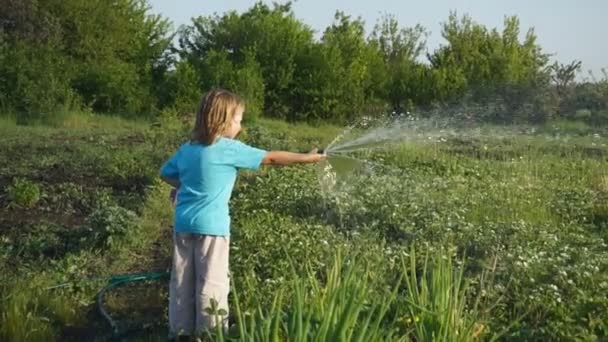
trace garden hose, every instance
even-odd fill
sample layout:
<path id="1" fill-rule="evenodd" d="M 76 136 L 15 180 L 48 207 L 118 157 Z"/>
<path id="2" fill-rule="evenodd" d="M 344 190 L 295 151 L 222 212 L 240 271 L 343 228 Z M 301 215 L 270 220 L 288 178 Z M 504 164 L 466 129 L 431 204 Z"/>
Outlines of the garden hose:
<path id="1" fill-rule="evenodd" d="M 319 154 L 325 154 L 326 150 L 324 149 L 317 149 L 316 153 Z M 308 151 L 301 151 L 298 153 L 301 153 L 306 154 L 311 152 Z"/>
<path id="2" fill-rule="evenodd" d="M 166 272 L 164 273 L 143 273 L 109 276 L 107 285 L 97 293 L 96 298 L 98 309 L 103 318 L 107 321 L 111 328 L 112 332 L 112 339 L 118 339 L 128 331 L 121 331 L 117 323 L 112 318 L 105 308 L 104 305 L 104 296 L 108 291 L 133 282 L 152 280 L 153 281 L 169 279 L 170 274 Z"/>

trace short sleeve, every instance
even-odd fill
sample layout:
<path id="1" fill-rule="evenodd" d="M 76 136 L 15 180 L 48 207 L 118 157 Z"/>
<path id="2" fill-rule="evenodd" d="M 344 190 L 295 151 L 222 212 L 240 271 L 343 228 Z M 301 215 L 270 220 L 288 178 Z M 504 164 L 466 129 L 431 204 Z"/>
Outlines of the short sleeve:
<path id="1" fill-rule="evenodd" d="M 259 169 L 267 151 L 250 146 L 241 142 L 237 140 L 232 140 L 228 152 L 230 155 L 233 166 L 243 169 L 250 169 L 255 170 Z"/>
<path id="2" fill-rule="evenodd" d="M 178 179 L 179 177 L 179 173 L 177 161 L 178 161 L 179 153 L 179 149 L 162 167 L 160 171 L 161 175 L 168 178 L 174 179 Z"/>

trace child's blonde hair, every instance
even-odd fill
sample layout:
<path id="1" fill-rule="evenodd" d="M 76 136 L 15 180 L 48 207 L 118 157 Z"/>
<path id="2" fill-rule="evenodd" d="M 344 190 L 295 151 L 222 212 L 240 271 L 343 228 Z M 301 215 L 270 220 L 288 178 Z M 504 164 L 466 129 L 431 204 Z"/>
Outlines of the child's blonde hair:
<path id="1" fill-rule="evenodd" d="M 192 135 L 192 142 L 207 145 L 213 144 L 228 128 L 233 117 L 238 110 L 244 110 L 245 105 L 242 99 L 235 94 L 229 91 L 221 89 L 214 89 L 204 95 L 200 106 L 196 116 L 196 120 Z"/>

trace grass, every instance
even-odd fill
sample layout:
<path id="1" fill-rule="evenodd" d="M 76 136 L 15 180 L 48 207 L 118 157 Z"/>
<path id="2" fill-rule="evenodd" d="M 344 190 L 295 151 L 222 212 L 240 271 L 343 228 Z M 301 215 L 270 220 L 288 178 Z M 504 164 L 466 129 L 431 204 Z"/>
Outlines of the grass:
<path id="1" fill-rule="evenodd" d="M 2 314 L 0 314 L 0 339 L 7 341 L 30 341 L 34 340 L 43 341 L 53 340 L 56 335 L 56 331 L 44 316 L 45 313 L 38 298 L 39 292 L 37 287 L 31 288 L 22 283 L 11 287 L 11 292 L 4 297 L 2 305 Z"/>
<path id="2" fill-rule="evenodd" d="M 158 253 L 163 262 L 169 252 L 165 247 L 164 252 L 153 250 L 155 242 L 165 236 L 171 213 L 165 202 L 168 189 L 158 183 L 151 191 L 142 211 L 138 224 L 141 228 L 136 232 L 131 232 L 128 239 L 112 246 L 103 252 L 99 250 L 89 250 L 69 255 L 58 263 L 53 269 L 43 273 L 34 273 L 24 272 L 22 277 L 14 278 L 2 288 L 2 300 L 0 304 L 3 313 L 0 328 L 0 335 L 11 341 L 52 340 L 65 333 L 61 328 L 70 327 L 91 326 L 104 327 L 100 317 L 96 318 L 97 322 L 87 322 L 82 314 L 88 311 L 94 295 L 104 284 L 104 279 L 112 274 L 133 272 L 137 270 L 147 271 L 159 267 L 158 261 L 151 258 Z M 134 307 L 130 306 L 122 308 L 133 313 Z M 137 297 L 130 300 L 138 301 Z"/>
<path id="3" fill-rule="evenodd" d="M 342 128 L 337 126 L 328 125 L 320 126 L 312 126 L 300 123 L 289 123 L 277 120 L 265 119 L 258 119 L 256 125 L 245 129 L 242 138 L 248 141 L 254 142 L 261 147 L 268 149 L 282 149 L 303 152 L 307 152 L 313 148 L 323 149 L 330 143 L 333 138 L 341 132 Z"/>
<path id="4" fill-rule="evenodd" d="M 17 125 L 17 121 L 15 116 L 10 114 L 3 114 L 5 115 L 0 115 L 0 127 L 5 128 L 12 128 L 16 126 Z"/>
<path id="5" fill-rule="evenodd" d="M 389 307 L 396 295 L 396 289 L 387 295 L 384 301 L 368 302 L 367 296 L 370 289 L 369 274 L 356 262 L 346 265 L 338 254 L 332 265 L 327 268 L 324 282 L 319 281 L 315 274 L 310 272 L 306 275 L 298 276 L 293 269 L 291 276 L 293 281 L 288 284 L 275 295 L 270 309 L 259 306 L 254 314 L 242 310 L 239 301 L 240 293 L 235 291 L 235 300 L 238 335 L 241 339 L 261 341 L 278 341 L 286 339 L 292 341 L 326 340 L 359 341 L 385 340 L 392 335 L 381 327 Z M 287 312 L 283 297 L 286 292 L 293 293 Z"/>
<path id="6" fill-rule="evenodd" d="M 77 131 L 96 129 L 103 129 L 113 131 L 118 130 L 137 129 L 141 129 L 149 126 L 149 121 L 145 119 L 129 120 L 125 119 L 118 115 L 110 115 L 106 114 L 102 115 L 82 111 L 64 110 L 47 119 L 35 121 L 20 122 L 18 116 L 14 114 L 0 114 L 0 128 L 13 129 L 17 126 L 23 126 L 45 128 L 58 129 L 79 130 Z"/>
<path id="7" fill-rule="evenodd" d="M 419 341 L 471 341 L 481 337 L 485 326 L 479 321 L 480 317 L 476 307 L 467 310 L 467 297 L 468 283 L 464 278 L 464 267 L 460 267 L 460 271 L 455 269 L 452 260 L 444 255 L 438 255 L 431 259 L 432 266 L 429 266 L 429 256 L 425 256 L 420 277 L 417 276 L 417 263 L 415 250 L 411 250 L 409 264 L 405 261 L 403 267 L 407 285 L 406 296 L 410 315 L 407 322 L 413 326 L 415 339 Z"/>
<path id="8" fill-rule="evenodd" d="M 479 314 L 475 311 L 466 311 L 466 294 L 470 288 L 463 276 L 462 267 L 457 271 L 449 257 L 437 255 L 430 260 L 427 256 L 421 266 L 413 249 L 409 257 L 401 256 L 401 278 L 393 284 L 393 288 L 386 289 L 375 298 L 370 297 L 374 280 L 366 260 L 353 259 L 346 263 L 342 256 L 344 252 L 338 252 L 322 277 L 323 281 L 312 271 L 300 276 L 292 266 L 291 281 L 278 291 L 269 308 L 259 306 L 253 313 L 245 311 L 241 308 L 239 297 L 243 295 L 235 288 L 235 298 L 237 328 L 232 331 L 233 336 L 224 336 L 222 332 L 216 332 L 215 339 L 221 341 L 237 337 L 243 340 L 268 341 L 397 341 L 408 340 L 407 336 L 419 341 L 470 341 L 481 338 L 484 333 Z M 401 295 L 400 291 L 404 291 L 407 304 L 400 304 L 409 309 L 405 316 L 391 315 L 389 310 Z M 285 293 L 292 293 L 290 301 L 285 301 Z"/>
<path id="9" fill-rule="evenodd" d="M 221 341 L 239 336 L 243 340 L 464 340 L 600 340 L 608 335 L 606 291 L 608 287 L 607 210 L 606 138 L 593 132 L 558 137 L 552 132 L 504 138 L 463 139 L 430 144 L 407 143 L 386 152 L 362 155 L 378 165 L 339 180 L 333 193 L 318 186 L 319 167 L 269 168 L 240 176 L 231 203 L 233 222 L 231 260 L 233 288 L 230 303 L 237 325 Z M 155 179 L 159 165 L 188 134 L 170 115 L 157 124 L 75 113 L 50 126 L 21 126 L 11 119 L 0 120 L 0 206 L 0 340 L 83 340 L 110 336 L 108 327 L 95 312 L 93 298 L 111 274 L 168 270 L 170 263 L 170 230 L 171 208 L 167 200 L 168 189 Z M 108 309 L 126 327 L 149 327 L 130 337 L 135 340 L 163 340 L 166 335 L 166 283 L 144 283 L 114 291 L 108 295 Z M 341 131 L 340 127 L 297 125 L 261 118 L 241 136 L 247 142 L 266 149 L 306 150 L 326 146 Z"/>
<path id="10" fill-rule="evenodd" d="M 118 119 L 98 118 L 89 120 L 85 126 L 70 127 L 76 121 L 65 121 L 62 128 L 42 126 L 24 126 L 4 127 L 3 145 L 7 147 L 1 157 L 7 161 L 0 172 L 0 181 L 5 184 L 0 201 L 2 241 L 8 252 L 0 254 L 3 285 L 0 289 L 0 306 L 1 310 L 0 335 L 3 340 L 13 341 L 67 339 L 77 340 L 105 327 L 100 318 L 91 317 L 93 297 L 110 274 L 157 268 L 165 270 L 167 250 L 163 252 L 154 246 L 154 242 L 166 238 L 171 214 L 170 209 L 165 202 L 168 189 L 158 183 L 146 181 L 139 185 L 142 174 L 133 157 L 140 153 L 145 156 L 151 148 L 131 139 L 132 134 L 142 134 L 142 123 L 131 123 Z M 102 231 L 106 228 L 93 223 L 110 224 L 119 217 L 100 217 L 98 213 L 112 213 L 121 216 L 124 207 L 137 211 L 139 215 L 130 231 Z M 33 151 L 48 150 L 49 154 L 36 158 L 35 154 L 23 155 L 23 145 Z M 129 142 L 131 150 L 110 154 L 116 144 Z M 8 181 L 16 174 L 25 176 L 16 183 Z M 25 215 L 24 203 L 31 207 Z M 57 166 L 62 167 L 60 172 L 54 171 Z M 12 243 L 21 240 L 20 246 Z M 26 223 L 24 217 L 31 217 Z"/>

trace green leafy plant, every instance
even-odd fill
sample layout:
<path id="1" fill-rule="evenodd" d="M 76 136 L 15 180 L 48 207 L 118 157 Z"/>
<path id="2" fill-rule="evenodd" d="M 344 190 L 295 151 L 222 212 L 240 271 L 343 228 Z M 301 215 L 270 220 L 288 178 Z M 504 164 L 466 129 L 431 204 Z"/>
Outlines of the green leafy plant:
<path id="1" fill-rule="evenodd" d="M 381 297 L 369 296 L 372 290 L 371 275 L 365 261 L 355 258 L 345 262 L 341 251 L 334 256 L 332 264 L 327 266 L 321 281 L 309 265 L 307 274 L 301 275 L 296 274 L 292 264 L 291 281 L 276 293 L 269 308 L 258 307 L 254 313 L 244 310 L 241 306 L 240 296 L 247 296 L 235 290 L 235 301 L 238 337 L 245 340 L 268 341 L 279 341 L 283 340 L 296 341 L 383 341 L 396 340 L 395 331 L 382 325 L 388 317 L 387 313 L 397 295 L 398 283 Z M 219 332 L 220 340 L 224 340 L 224 336 Z M 289 292 L 293 294 L 289 297 L 285 294 Z M 230 340 L 230 335 L 225 340 Z"/>
<path id="2" fill-rule="evenodd" d="M 470 341 L 480 338 L 484 332 L 484 324 L 478 320 L 476 308 L 467 309 L 467 292 L 470 284 L 464 278 L 464 267 L 456 268 L 453 263 L 452 259 L 443 255 L 430 258 L 428 254 L 424 257 L 422 268 L 419 272 L 417 265 L 416 251 L 410 250 L 409 266 L 404 259 L 403 270 L 407 287 L 406 294 L 410 318 L 406 323 L 410 323 L 413 328 L 416 341 Z"/>
<path id="3" fill-rule="evenodd" d="M 14 205 L 27 208 L 32 208 L 40 200 L 41 196 L 41 190 L 39 185 L 33 182 L 23 178 L 15 178 L 13 182 L 7 189 L 8 198 L 11 204 Z"/>
<path id="4" fill-rule="evenodd" d="M 87 219 L 88 228 L 92 231 L 95 246 L 111 246 L 120 242 L 122 238 L 133 232 L 137 227 L 136 221 L 137 217 L 135 213 L 122 207 L 112 205 L 100 207 L 94 210 Z"/>

